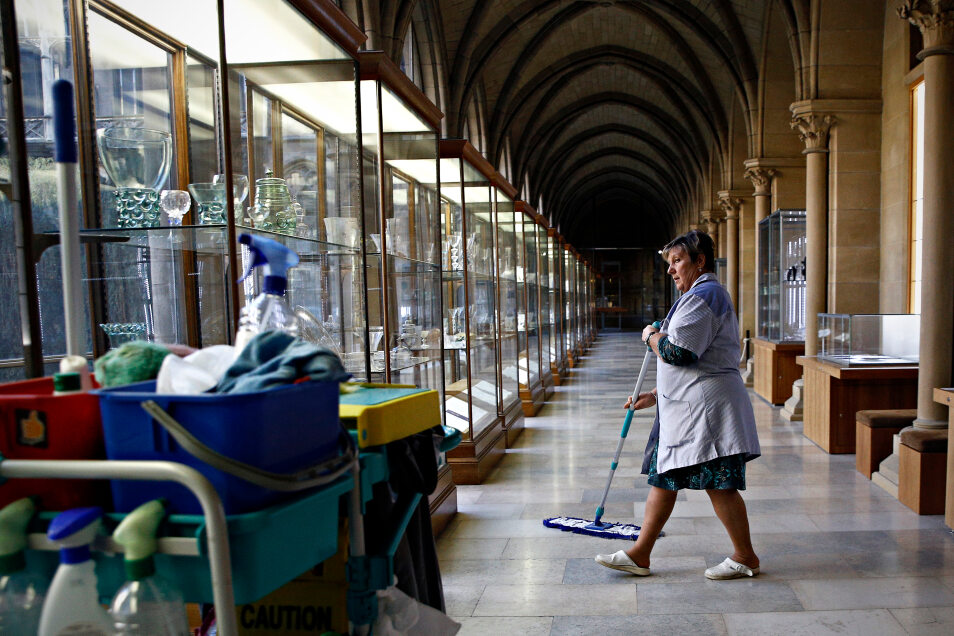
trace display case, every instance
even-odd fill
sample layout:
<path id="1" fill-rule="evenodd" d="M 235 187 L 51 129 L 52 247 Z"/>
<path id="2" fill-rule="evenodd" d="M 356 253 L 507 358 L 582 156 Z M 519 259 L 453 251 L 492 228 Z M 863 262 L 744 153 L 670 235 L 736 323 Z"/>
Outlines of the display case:
<path id="1" fill-rule="evenodd" d="M 518 224 L 518 217 L 514 207 L 515 190 L 499 173 L 495 173 L 493 181 L 495 201 L 495 220 L 497 263 L 497 315 L 499 347 L 498 378 L 499 411 L 504 419 L 504 426 L 509 439 L 514 438 L 517 429 L 523 427 L 523 414 L 520 395 L 519 361 L 526 335 L 517 326 L 524 298 L 522 280 L 518 281 L 518 268 L 522 268 L 522 222 Z"/>
<path id="2" fill-rule="evenodd" d="M 457 484 L 480 484 L 495 464 L 502 458 L 506 445 L 506 438 L 498 405 L 499 398 L 496 279 L 494 249 L 495 231 L 493 220 L 493 168 L 474 147 L 464 140 L 444 140 L 440 142 L 441 172 L 442 270 L 445 332 L 444 350 L 445 360 L 445 423 L 461 431 L 462 441 L 447 457 Z"/>
<path id="3" fill-rule="evenodd" d="M 920 314 L 842 314 L 818 313 L 817 358 L 845 366 L 876 366 L 917 365 L 919 361 Z"/>
<path id="4" fill-rule="evenodd" d="M 550 268 L 549 290 L 550 302 L 550 312 L 553 329 L 551 340 L 550 363 L 555 385 L 560 385 L 567 374 L 565 314 L 564 310 L 565 298 L 563 268 L 563 252 L 562 239 L 556 229 L 550 227 L 547 231 Z"/>
<path id="5" fill-rule="evenodd" d="M 544 400 L 548 399 L 553 395 L 555 383 L 551 364 L 552 360 L 555 334 L 552 307 L 552 280 L 550 246 L 551 240 L 548 236 L 546 219 L 538 212 L 535 216 L 535 228 L 537 239 L 538 261 L 538 288 L 539 316 L 540 324 L 539 328 L 540 340 L 541 380 L 544 390 Z"/>
<path id="6" fill-rule="evenodd" d="M 566 351 L 567 363 L 570 368 L 575 367 L 577 362 L 579 341 L 577 320 L 578 316 L 576 309 L 577 301 L 577 273 L 572 246 L 565 243 L 563 248 L 564 300 L 564 307 L 566 338 Z"/>
<path id="7" fill-rule="evenodd" d="M 7 134 L 29 140 L 26 154 L 9 168 L 33 187 L 18 205 L 17 217 L 30 217 L 33 246 L 54 246 L 58 230 L 50 91 L 53 78 L 70 79 L 74 84 L 80 168 L 81 242 L 85 246 L 86 298 L 90 352 L 97 357 L 123 340 L 134 338 L 199 346 L 231 342 L 242 305 L 260 290 L 255 277 L 236 283 L 249 256 L 236 240 L 238 232 L 249 231 L 277 238 L 299 252 L 302 264 L 290 271 L 288 299 L 311 327 L 305 336 L 348 356 L 366 359 L 362 269 L 356 245 L 333 245 L 318 231 L 324 218 L 360 210 L 355 54 L 364 36 L 333 3 L 322 0 L 236 0 L 223 9 L 215 0 L 172 0 L 158 5 L 131 0 L 73 2 L 62 0 L 14 1 L 23 70 L 20 89 L 28 104 L 21 119 L 7 118 Z M 65 347 L 58 247 L 37 252 L 35 303 L 40 324 L 24 327 L 16 342 L 32 342 L 32 357 L 62 353 Z M 359 364 L 351 371 L 366 377 L 367 364 Z M 31 375 L 44 370 L 33 362 Z"/>
<path id="8" fill-rule="evenodd" d="M 758 318 L 757 331 L 758 337 L 773 342 L 803 342 L 805 338 L 806 304 L 806 219 L 804 210 L 778 210 L 759 222 L 758 284 L 759 288 L 757 314 Z"/>
<path id="9" fill-rule="evenodd" d="M 590 347 L 589 312 L 589 275 L 587 266 L 581 255 L 577 252 L 578 264 L 578 270 L 580 293 L 579 311 L 580 315 L 581 352 L 585 352 Z"/>
<path id="10" fill-rule="evenodd" d="M 544 391 L 541 367 L 540 304 L 539 296 L 540 288 L 540 275 L 536 215 L 535 210 L 524 201 L 515 201 L 515 207 L 518 236 L 521 240 L 518 250 L 524 265 L 518 268 L 518 286 L 522 282 L 522 293 L 521 310 L 518 316 L 518 325 L 521 347 L 518 366 L 520 395 L 524 413 L 528 417 L 536 415 L 544 403 Z"/>
<path id="11" fill-rule="evenodd" d="M 365 199 L 364 242 L 367 260 L 368 308 L 372 380 L 392 383 L 410 384 L 443 392 L 443 310 L 441 300 L 441 237 L 438 152 L 438 138 L 441 113 L 396 65 L 380 51 L 359 53 Z"/>

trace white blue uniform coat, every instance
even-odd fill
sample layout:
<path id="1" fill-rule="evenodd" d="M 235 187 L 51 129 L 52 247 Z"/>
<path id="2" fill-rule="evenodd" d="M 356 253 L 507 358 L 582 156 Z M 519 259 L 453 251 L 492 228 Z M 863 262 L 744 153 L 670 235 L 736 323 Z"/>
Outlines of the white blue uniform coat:
<path id="1" fill-rule="evenodd" d="M 657 469 L 658 474 L 735 454 L 743 454 L 746 461 L 759 457 L 760 451 L 753 409 L 739 371 L 740 346 L 738 322 L 728 294 L 712 273 L 705 273 L 672 306 L 661 328 L 671 343 L 695 353 L 699 360 L 684 367 L 657 361 L 657 388 L 658 398 L 656 416 L 644 457 L 642 473 L 648 473 L 652 452 L 658 440 Z"/>

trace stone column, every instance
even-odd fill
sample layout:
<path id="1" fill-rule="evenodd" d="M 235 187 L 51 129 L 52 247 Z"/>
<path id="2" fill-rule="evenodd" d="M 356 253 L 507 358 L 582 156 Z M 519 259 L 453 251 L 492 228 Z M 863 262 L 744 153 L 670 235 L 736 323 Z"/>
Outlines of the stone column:
<path id="1" fill-rule="evenodd" d="M 806 203 L 806 343 L 805 356 L 817 355 L 817 314 L 826 311 L 827 304 L 828 196 L 828 143 L 830 127 L 834 122 L 833 115 L 801 110 L 798 104 L 793 104 L 792 128 L 797 130 L 800 138 L 806 145 Z"/>
<path id="2" fill-rule="evenodd" d="M 776 171 L 768 168 L 754 167 L 748 167 L 743 176 L 752 182 L 754 189 L 753 196 L 755 200 L 753 225 L 754 233 L 754 264 L 753 287 L 751 291 L 752 303 L 752 319 L 751 323 L 754 328 L 749 337 L 758 337 L 759 331 L 759 293 L 761 288 L 760 271 L 761 259 L 760 261 L 759 223 L 770 214 L 771 202 L 771 183 Z M 745 370 L 742 374 L 746 386 L 754 386 L 754 370 L 755 360 L 751 352 L 751 340 L 748 344 L 749 349 L 745 352 L 747 357 Z"/>
<path id="3" fill-rule="evenodd" d="M 914 423 L 917 428 L 947 428 L 946 408 L 933 400 L 933 388 L 952 386 L 952 335 L 954 331 L 954 287 L 951 283 L 951 274 L 954 270 L 954 250 L 950 247 L 954 233 L 954 109 L 954 4 L 948 0 L 906 0 L 898 11 L 900 17 L 918 26 L 923 34 L 924 48 L 917 56 L 923 60 L 925 92 L 925 119 L 923 232 L 921 266 L 922 270 L 917 418 Z M 953 453 L 949 452 L 948 475 L 954 470 Z"/>
<path id="4" fill-rule="evenodd" d="M 719 193 L 721 207 L 726 219 L 726 261 L 727 265 L 726 286 L 735 309 L 738 314 L 739 308 L 739 218 L 742 206 L 742 199 L 730 196 L 727 191 Z"/>
<path id="5" fill-rule="evenodd" d="M 724 217 L 722 210 L 711 209 L 702 211 L 702 218 L 706 224 L 707 232 L 713 240 L 714 248 L 715 258 L 719 258 L 723 256 L 722 252 L 723 248 L 720 245 L 720 222 Z"/>

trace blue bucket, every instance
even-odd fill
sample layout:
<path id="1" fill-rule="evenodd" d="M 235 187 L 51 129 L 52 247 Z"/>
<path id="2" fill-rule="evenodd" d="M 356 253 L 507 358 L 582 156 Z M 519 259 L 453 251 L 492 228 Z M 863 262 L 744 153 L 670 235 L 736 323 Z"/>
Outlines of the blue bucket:
<path id="1" fill-rule="evenodd" d="M 140 407 L 145 400 L 153 400 L 202 443 L 221 454 L 258 468 L 277 473 L 294 473 L 332 458 L 340 452 L 339 383 L 311 381 L 252 393 L 232 394 L 160 395 L 155 393 L 155 382 L 146 382 L 99 391 L 106 455 L 111 460 L 157 460 L 178 462 L 195 468 L 210 481 L 222 500 L 227 514 L 239 514 L 258 510 L 295 495 L 262 488 L 213 468 L 184 451 L 166 430 Z M 176 483 L 114 480 L 111 484 L 116 512 L 129 512 L 144 502 L 160 497 L 168 499 L 170 511 L 180 514 L 202 514 L 198 501 L 188 489 Z"/>

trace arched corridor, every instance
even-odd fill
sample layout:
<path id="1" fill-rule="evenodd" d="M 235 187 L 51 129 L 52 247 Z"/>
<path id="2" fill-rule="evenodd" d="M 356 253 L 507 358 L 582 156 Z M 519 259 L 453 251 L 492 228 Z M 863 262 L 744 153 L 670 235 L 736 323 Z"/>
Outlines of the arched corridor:
<path id="1" fill-rule="evenodd" d="M 673 515 L 653 553 L 653 575 L 641 579 L 594 564 L 593 556 L 626 547 L 624 542 L 577 535 L 543 527 L 541 519 L 562 515 L 592 519 L 603 490 L 623 419 L 622 403 L 632 391 L 644 347 L 636 334 L 602 334 L 539 416 L 528 420 L 523 434 L 482 486 L 458 486 L 458 515 L 437 541 L 448 613 L 464 624 L 461 634 L 830 634 L 948 634 L 954 631 L 954 543 L 940 516 L 919 516 L 856 472 L 853 455 L 829 455 L 803 437 L 801 423 L 786 423 L 770 405 L 751 393 L 763 455 L 748 465 L 746 499 L 754 541 L 762 561 L 762 573 L 755 580 L 707 581 L 702 570 L 720 562 L 732 547 L 704 492 L 681 491 Z M 648 487 L 639 470 L 652 416 L 640 415 L 634 420 L 606 506 L 605 520 L 639 523 Z"/>

